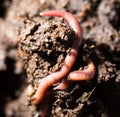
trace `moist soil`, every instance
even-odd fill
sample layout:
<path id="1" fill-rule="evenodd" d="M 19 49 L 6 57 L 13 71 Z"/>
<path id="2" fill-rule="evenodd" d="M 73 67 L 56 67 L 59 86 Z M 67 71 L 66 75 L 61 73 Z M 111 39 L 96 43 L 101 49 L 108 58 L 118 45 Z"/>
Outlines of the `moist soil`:
<path id="1" fill-rule="evenodd" d="M 120 11 L 120 1 L 118 0 L 72 0 L 33 0 L 1 0 L 0 3 L 0 81 L 0 117 L 40 117 L 43 113 L 47 117 L 120 117 L 119 107 L 120 109 L 120 64 Z M 95 65 L 96 69 L 96 73 L 93 79 L 89 81 L 79 81 L 71 83 L 67 90 L 54 90 L 54 87 L 59 84 L 52 85 L 47 93 L 43 102 L 37 105 L 31 104 L 31 100 L 38 86 L 40 81 L 46 76 L 60 69 L 64 62 L 64 60 L 67 54 L 70 54 L 71 46 L 74 40 L 75 34 L 73 29 L 67 23 L 63 18 L 53 17 L 43 17 L 39 15 L 39 13 L 48 10 L 54 10 L 65 11 L 69 12 L 75 16 L 78 20 L 82 28 L 83 32 L 83 38 L 82 43 L 79 49 L 79 53 L 75 62 L 71 70 L 72 71 L 80 69 L 84 69 L 88 66 L 86 60 L 91 59 Z"/>

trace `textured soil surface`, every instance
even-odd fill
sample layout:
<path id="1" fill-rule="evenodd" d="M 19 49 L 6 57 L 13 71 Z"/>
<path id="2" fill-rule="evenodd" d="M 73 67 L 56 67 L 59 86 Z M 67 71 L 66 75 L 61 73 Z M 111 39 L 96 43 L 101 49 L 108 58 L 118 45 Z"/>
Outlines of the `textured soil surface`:
<path id="1" fill-rule="evenodd" d="M 119 107 L 120 108 L 120 62 L 120 1 L 118 0 L 50 0 L 1 0 L 0 3 L 0 81 L 0 117 L 40 117 L 44 112 L 46 117 L 120 117 Z M 63 18 L 53 17 L 42 17 L 38 14 L 42 11 L 51 10 L 56 10 L 69 12 L 75 16 L 78 20 L 82 28 L 83 32 L 83 39 L 82 44 L 80 47 L 78 56 L 76 61 L 71 71 L 86 68 L 87 66 L 86 60 L 91 59 L 95 65 L 96 69 L 96 73 L 93 79 L 89 81 L 82 81 L 72 82 L 70 86 L 67 90 L 59 91 L 61 90 L 53 90 L 53 87 L 57 85 L 55 84 L 48 90 L 47 95 L 42 103 L 36 106 L 29 103 L 36 90 L 41 79 L 50 74 L 60 69 L 67 54 L 70 54 L 71 45 L 72 45 L 75 34 L 73 30 L 66 22 Z"/>

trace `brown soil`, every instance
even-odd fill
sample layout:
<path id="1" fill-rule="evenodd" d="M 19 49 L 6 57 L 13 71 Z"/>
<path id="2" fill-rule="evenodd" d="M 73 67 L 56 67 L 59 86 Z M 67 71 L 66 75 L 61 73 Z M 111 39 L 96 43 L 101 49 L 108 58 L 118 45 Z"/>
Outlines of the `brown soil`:
<path id="1" fill-rule="evenodd" d="M 0 79 L 1 77 L 0 86 L 0 117 L 39 117 L 41 113 L 41 108 L 45 108 L 46 116 L 51 117 L 102 117 L 100 116 L 109 117 L 119 117 L 120 115 L 119 111 L 120 103 L 119 99 L 120 97 L 120 29 L 120 4 L 119 0 L 85 0 L 87 1 L 81 0 L 35 0 L 16 0 L 12 1 L 8 0 L 1 0 L 0 3 Z M 63 18 L 43 17 L 39 16 L 39 12 L 47 10 L 52 10 L 50 9 L 59 10 L 63 10 L 67 11 L 71 13 L 77 18 L 80 23 L 83 30 L 83 39 L 82 44 L 80 47 L 79 54 L 75 63 L 71 71 L 81 68 L 82 70 L 86 65 L 86 59 L 92 59 L 96 67 L 96 73 L 94 78 L 89 81 L 73 82 L 70 87 L 66 90 L 62 91 L 54 91 L 52 86 L 49 90 L 48 94 L 43 103 L 37 106 L 29 105 L 29 100 L 35 92 L 38 86 L 39 80 L 61 68 L 63 62 L 66 55 L 69 54 L 71 45 L 73 43 L 73 39 L 75 35 L 73 29 L 65 22 Z M 27 95 L 26 91 L 28 88 L 32 88 L 32 94 L 28 96 Z"/>

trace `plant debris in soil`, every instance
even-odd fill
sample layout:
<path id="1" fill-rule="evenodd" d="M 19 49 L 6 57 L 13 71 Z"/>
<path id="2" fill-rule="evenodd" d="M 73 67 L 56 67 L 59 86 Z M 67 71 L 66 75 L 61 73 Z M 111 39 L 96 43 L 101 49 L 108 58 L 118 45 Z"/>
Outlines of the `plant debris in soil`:
<path id="1" fill-rule="evenodd" d="M 97 117 L 101 116 L 108 117 L 119 117 L 120 115 L 119 111 L 120 103 L 119 99 L 120 97 L 120 30 L 120 2 L 117 0 L 108 0 L 110 1 L 102 0 L 64 0 L 66 1 L 60 0 L 28 0 L 16 0 L 12 1 L 8 0 L 1 0 L 0 3 L 0 79 L 0 97 L 1 101 L 0 108 L 0 116 L 5 117 L 36 117 L 40 116 L 41 112 L 41 108 L 46 108 L 46 116 L 57 117 Z M 29 101 L 28 99 L 34 94 L 38 86 L 40 79 L 52 73 L 61 68 L 63 62 L 65 57 L 69 52 L 75 35 L 72 29 L 62 18 L 44 17 L 39 16 L 40 11 L 52 10 L 50 9 L 59 10 L 63 10 L 67 11 L 71 13 L 77 18 L 80 23 L 83 30 L 83 41 L 81 46 L 79 52 L 77 59 L 71 71 L 79 69 L 83 69 L 87 66 L 85 60 L 91 58 L 95 65 L 96 69 L 96 73 L 93 79 L 89 81 L 73 82 L 67 90 L 59 91 L 55 91 L 50 88 L 47 99 L 43 106 L 39 105 L 36 106 L 32 105 L 28 105 Z M 32 93 L 26 96 L 26 92 L 27 88 L 30 88 Z"/>

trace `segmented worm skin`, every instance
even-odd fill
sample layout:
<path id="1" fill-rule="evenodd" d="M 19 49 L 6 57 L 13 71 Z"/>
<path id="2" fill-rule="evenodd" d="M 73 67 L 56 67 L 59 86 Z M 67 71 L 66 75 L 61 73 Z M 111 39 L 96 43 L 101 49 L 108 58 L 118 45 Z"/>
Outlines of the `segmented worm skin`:
<path id="1" fill-rule="evenodd" d="M 62 83 L 60 83 L 55 87 L 52 89 L 57 90 L 65 90 L 69 88 L 67 87 L 69 87 L 71 82 L 69 80 L 65 79 L 64 79 L 60 82 Z"/>
<path id="2" fill-rule="evenodd" d="M 65 60 L 64 61 L 63 65 L 60 70 L 53 73 L 43 78 L 41 82 L 39 84 L 37 91 L 36 91 L 34 96 L 33 97 L 32 102 L 33 104 L 37 104 L 41 102 L 43 99 L 47 91 L 50 87 L 51 86 L 55 83 L 59 82 L 61 80 L 68 74 L 74 63 L 76 59 L 78 52 L 79 47 L 82 41 L 82 31 L 78 21 L 73 15 L 67 12 L 61 11 L 48 11 L 40 13 L 41 16 L 54 16 L 63 17 L 73 29 L 75 33 L 75 36 L 74 41 L 72 45 L 70 54 L 66 56 Z"/>
<path id="3" fill-rule="evenodd" d="M 71 74 L 68 75 L 68 79 L 67 80 L 77 81 L 84 80 L 89 80 L 93 78 L 95 74 L 95 66 L 93 62 L 91 61 L 93 60 L 89 60 L 87 61 L 88 63 L 87 69 L 81 70 L 77 70 L 69 73 Z"/>
<path id="4" fill-rule="evenodd" d="M 71 82 L 69 81 L 80 81 L 89 80 L 93 78 L 95 74 L 95 70 L 96 72 L 95 67 L 95 66 L 93 62 L 91 61 L 93 60 L 87 60 L 88 66 L 87 64 L 87 68 L 83 70 L 79 70 L 73 71 L 68 74 L 67 79 L 64 80 L 64 78 L 61 83 L 54 88 L 54 90 L 66 90 L 69 86 Z"/>

